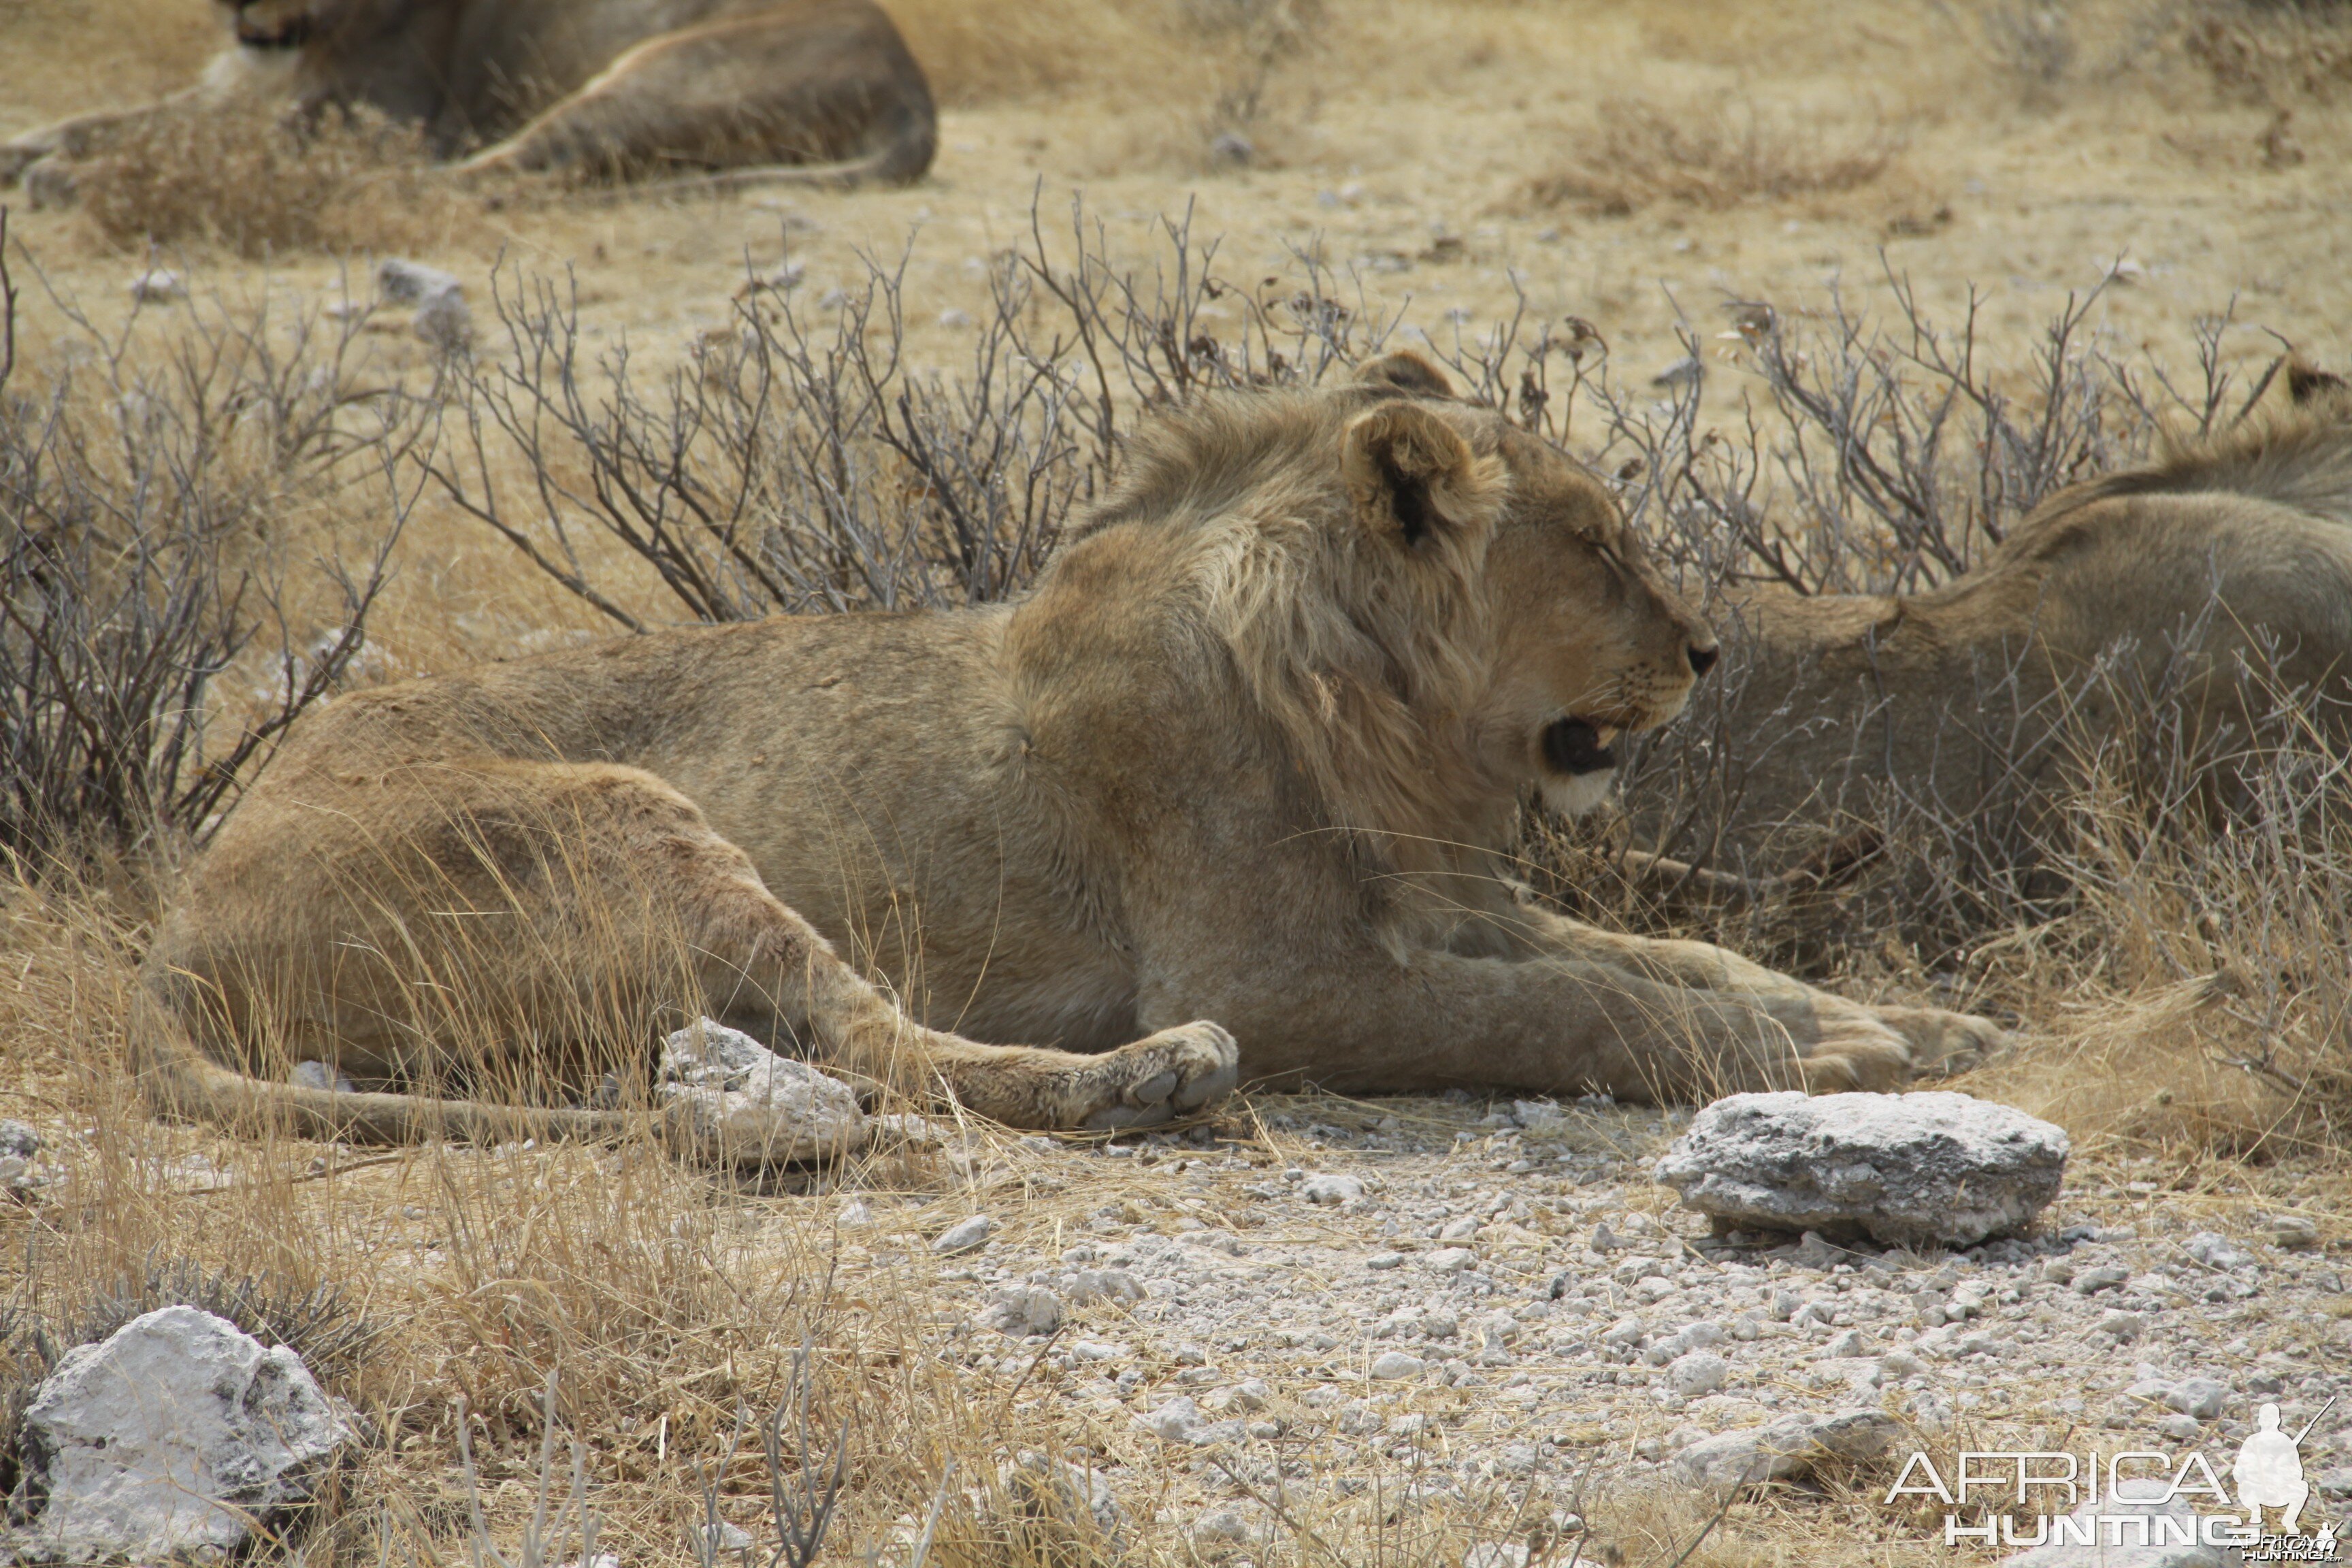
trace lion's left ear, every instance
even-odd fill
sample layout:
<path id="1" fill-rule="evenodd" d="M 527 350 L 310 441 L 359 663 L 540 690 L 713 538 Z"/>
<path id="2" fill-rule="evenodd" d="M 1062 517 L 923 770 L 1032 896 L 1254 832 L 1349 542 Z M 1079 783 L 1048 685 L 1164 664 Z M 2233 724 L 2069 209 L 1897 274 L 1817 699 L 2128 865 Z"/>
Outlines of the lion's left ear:
<path id="1" fill-rule="evenodd" d="M 1341 468 L 1352 507 L 1361 525 L 1410 549 L 1433 537 L 1462 535 L 1490 531 L 1507 496 L 1507 471 L 1498 458 L 1478 456 L 1457 431 L 1435 412 L 1410 403 L 1387 403 L 1357 416 L 1346 428 Z"/>

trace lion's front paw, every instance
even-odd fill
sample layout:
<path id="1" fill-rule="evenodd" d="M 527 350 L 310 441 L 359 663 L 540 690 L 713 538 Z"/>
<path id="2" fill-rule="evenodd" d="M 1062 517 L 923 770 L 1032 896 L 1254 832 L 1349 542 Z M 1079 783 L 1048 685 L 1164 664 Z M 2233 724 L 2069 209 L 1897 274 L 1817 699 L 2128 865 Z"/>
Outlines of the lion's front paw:
<path id="1" fill-rule="evenodd" d="M 1171 1120 L 1180 1111 L 1196 1109 L 1233 1090 L 1238 1080 L 1238 1047 L 1233 1037 L 1219 1025 L 1203 1020 L 1167 1029 L 1109 1053 L 1087 1075 L 1098 1104 L 1079 1124 L 1088 1130 L 1112 1130 L 1156 1125 Z"/>
<path id="2" fill-rule="evenodd" d="M 1796 1067 L 1805 1090 L 1813 1094 L 1860 1090 L 1879 1092 L 1899 1088 L 1912 1076 L 1912 1048 L 1902 1037 L 1873 1016 L 1858 1012 L 1822 1018 L 1818 1035 L 1805 1049 Z"/>
<path id="3" fill-rule="evenodd" d="M 1977 1067 L 2014 1044 L 2014 1037 L 1998 1024 L 1979 1016 L 1932 1008 L 1905 1007 L 1878 1007 L 1872 1010 L 1877 1018 L 1908 1042 L 1915 1072 L 1943 1076 Z"/>

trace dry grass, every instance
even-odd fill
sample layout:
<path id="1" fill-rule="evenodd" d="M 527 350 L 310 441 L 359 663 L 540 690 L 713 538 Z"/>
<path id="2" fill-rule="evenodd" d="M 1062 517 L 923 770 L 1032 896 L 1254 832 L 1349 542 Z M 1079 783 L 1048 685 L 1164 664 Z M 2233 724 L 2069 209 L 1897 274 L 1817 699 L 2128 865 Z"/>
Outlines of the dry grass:
<path id="1" fill-rule="evenodd" d="M 2207 73 L 2219 91 L 2234 99 L 2274 107 L 2298 103 L 2330 104 L 2352 89 L 2352 13 L 2338 4 L 2264 3 L 2261 0 L 2211 0 L 2195 10 L 2186 25 L 2183 45 L 2187 56 Z"/>
<path id="2" fill-rule="evenodd" d="M 446 245 L 478 214 L 478 204 L 445 184 L 431 170 L 420 133 L 366 112 L 328 116 L 310 128 L 290 125 L 270 106 L 253 106 L 164 116 L 125 133 L 79 173 L 79 205 L 100 236 L 117 247 L 213 245 L 251 260 L 308 249 L 337 254 L 394 251 Z"/>
<path id="3" fill-rule="evenodd" d="M 1835 195 L 1872 185 L 1895 166 L 1902 143 L 1882 126 L 1856 130 L 1771 109 L 1747 99 L 1713 99 L 1670 105 L 1642 98 L 1614 98 L 1601 103 L 1591 126 L 1576 134 L 1558 171 L 1538 177 L 1528 188 L 1538 205 L 1577 205 L 1608 216 L 1627 216 L 1661 202 L 1720 212 L 1751 202 Z"/>

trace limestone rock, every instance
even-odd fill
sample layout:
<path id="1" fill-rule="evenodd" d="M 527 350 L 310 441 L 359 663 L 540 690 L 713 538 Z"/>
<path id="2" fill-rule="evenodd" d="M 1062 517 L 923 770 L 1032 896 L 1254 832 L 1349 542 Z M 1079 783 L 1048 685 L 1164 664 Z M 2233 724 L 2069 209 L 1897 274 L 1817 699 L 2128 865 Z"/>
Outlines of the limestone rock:
<path id="1" fill-rule="evenodd" d="M 949 1228 L 931 1243 L 932 1252 L 943 1256 L 951 1256 L 977 1249 L 987 1242 L 997 1224 L 990 1215 L 974 1215 Z"/>
<path id="2" fill-rule="evenodd" d="M 772 1164 L 835 1157 L 861 1148 L 868 1136 L 867 1121 L 849 1087 L 803 1063 L 776 1055 L 748 1036 L 706 1018 L 668 1036 L 663 1044 L 658 1087 L 664 1100 L 689 1104 L 698 1129 L 734 1159 L 749 1163 Z"/>
<path id="3" fill-rule="evenodd" d="M 1365 1191 L 1362 1182 L 1354 1176 L 1326 1173 L 1308 1178 L 1301 1185 L 1299 1193 L 1310 1202 L 1318 1205 L 1335 1206 L 1360 1198 Z"/>
<path id="4" fill-rule="evenodd" d="M 267 1347 L 226 1321 L 190 1306 L 172 1306 L 138 1317 L 103 1342 L 72 1349 L 37 1388 L 22 1421 L 25 1464 L 47 1496 L 20 1541 L 30 1555 L 79 1563 L 119 1558 L 154 1563 L 175 1554 L 227 1553 L 246 1542 L 255 1525 L 308 1500 L 326 1460 L 356 1434 L 292 1349 Z"/>
<path id="5" fill-rule="evenodd" d="M 1051 1334 L 1061 1326 L 1064 1316 L 1063 1301 L 1051 1290 L 1043 1287 L 1024 1285 L 1001 1289 L 977 1319 L 981 1326 L 1011 1335 L 1019 1336 Z"/>
<path id="6" fill-rule="evenodd" d="M 1677 1189 L 1684 1205 L 1738 1227 L 1817 1232 L 1835 1238 L 1865 1235 L 1885 1244 L 1969 1246 L 2026 1226 L 2058 1193 L 2070 1144 L 2064 1131 L 2007 1107 L 1949 1092 L 1811 1095 L 1788 1092 L 1733 1094 L 1706 1107 L 1654 1170 L 1654 1178 Z"/>
<path id="7" fill-rule="evenodd" d="M 1672 1468 L 1678 1479 L 1695 1488 L 1715 1491 L 1747 1484 L 1802 1478 L 1825 1460 L 1864 1462 L 1884 1457 L 1896 1439 L 1901 1428 L 1894 1417 L 1878 1411 L 1858 1410 L 1829 1415 L 1802 1414 L 1787 1415 L 1754 1428 L 1722 1433 L 1690 1445 L 1675 1456 Z"/>

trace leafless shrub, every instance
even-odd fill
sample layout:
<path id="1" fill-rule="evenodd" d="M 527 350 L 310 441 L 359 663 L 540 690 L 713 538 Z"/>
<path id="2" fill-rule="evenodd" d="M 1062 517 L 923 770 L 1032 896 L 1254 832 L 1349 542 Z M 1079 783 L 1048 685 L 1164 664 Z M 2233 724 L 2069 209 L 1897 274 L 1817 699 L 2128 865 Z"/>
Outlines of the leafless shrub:
<path id="1" fill-rule="evenodd" d="M 78 170 L 77 189 L 81 208 L 101 235 L 119 247 L 210 243 L 250 259 L 293 251 L 398 250 L 438 241 L 467 210 L 463 199 L 432 172 L 422 132 L 365 109 L 326 114 L 309 125 L 294 123 L 277 106 L 166 112 L 127 127 Z"/>
<path id="2" fill-rule="evenodd" d="M 415 433 L 402 398 L 356 390 L 353 338 L 305 319 L 281 330 L 264 306 L 247 312 L 190 304 L 160 365 L 134 349 L 138 320 L 110 337 L 59 300 L 82 359 L 38 388 L 17 385 L 0 361 L 0 739 L 8 764 L 0 785 L 0 851 L 33 868 L 78 847 L 141 848 L 159 832 L 202 837 L 294 719 L 329 692 L 364 642 L 364 625 L 413 494 L 398 471 Z M 284 552 L 271 544 L 274 511 L 310 486 L 372 479 L 383 486 L 389 523 L 357 575 L 329 563 L 341 605 L 337 628 L 320 640 L 305 637 L 286 592 Z M 239 718 L 226 718 L 216 684 L 225 671 L 272 647 L 277 689 Z M 13 340 L 18 298 L 0 251 L 0 291 Z"/>
<path id="3" fill-rule="evenodd" d="M 1111 265 L 1103 237 L 1077 216 L 1064 262 L 1034 219 L 1025 244 L 1000 258 L 963 376 L 919 371 L 905 359 L 902 268 L 875 263 L 831 321 L 788 291 L 747 290 L 730 331 L 705 343 L 698 365 L 646 377 L 625 347 L 587 362 L 573 306 L 551 284 L 508 280 L 497 295 L 505 351 L 468 372 L 465 439 L 430 465 L 441 493 L 618 624 L 638 630 L 644 623 L 584 563 L 577 534 L 583 526 L 622 542 L 696 619 L 734 620 L 776 612 L 978 603 L 1002 597 L 1030 581 L 1073 510 L 1100 491 L 1133 414 L 1204 388 L 1308 382 L 1365 353 L 1384 329 L 1337 296 L 1333 279 L 1310 261 L 1299 288 L 1253 292 L 1220 280 L 1213 245 L 1194 241 L 1188 219 L 1166 226 L 1161 264 L 1148 277 Z M 1241 328 L 1230 341 L 1211 331 L 1202 309 L 1218 300 L 1240 304 Z M 516 453 L 530 474 L 528 502 L 520 506 L 500 477 Z"/>
<path id="4" fill-rule="evenodd" d="M 1559 169 L 1533 182 L 1528 193 L 1538 205 L 1579 205 L 1610 216 L 1624 216 L 1662 201 L 1721 211 L 1749 201 L 1835 195 L 1873 184 L 1889 170 L 1901 145 L 1882 125 L 1855 130 L 1807 121 L 1747 100 L 1717 100 L 1668 106 L 1643 99 L 1620 97 L 1603 101 L 1591 125 L 1574 139 Z"/>

